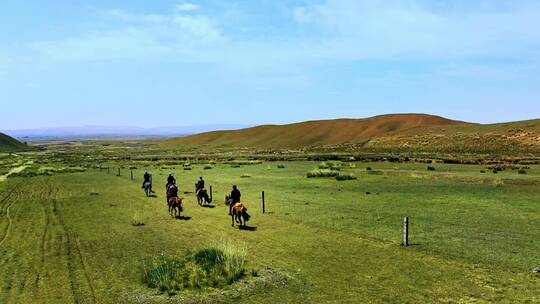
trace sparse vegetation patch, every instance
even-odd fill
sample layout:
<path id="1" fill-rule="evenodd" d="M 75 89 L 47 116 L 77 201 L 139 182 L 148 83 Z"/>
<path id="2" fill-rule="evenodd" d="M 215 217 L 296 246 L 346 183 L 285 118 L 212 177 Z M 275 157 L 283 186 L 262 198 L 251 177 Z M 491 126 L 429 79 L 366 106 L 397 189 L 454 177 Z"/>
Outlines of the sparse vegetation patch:
<path id="1" fill-rule="evenodd" d="M 151 288 L 156 288 L 169 294 L 173 294 L 183 289 L 199 289 L 209 287 L 219 288 L 233 283 L 241 278 L 245 273 L 246 252 L 245 248 L 236 246 L 231 244 L 223 244 L 219 246 L 213 246 L 200 250 L 193 254 L 183 259 L 166 257 L 162 255 L 154 259 L 149 264 L 145 265 L 143 276 L 143 282 Z"/>

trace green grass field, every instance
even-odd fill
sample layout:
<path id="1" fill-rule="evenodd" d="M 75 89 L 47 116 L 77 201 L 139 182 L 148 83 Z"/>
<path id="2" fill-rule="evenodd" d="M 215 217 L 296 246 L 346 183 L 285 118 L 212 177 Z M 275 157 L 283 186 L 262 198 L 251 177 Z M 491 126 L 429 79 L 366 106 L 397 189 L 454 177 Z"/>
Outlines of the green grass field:
<path id="1" fill-rule="evenodd" d="M 524 175 L 510 169 L 495 174 L 485 166 L 433 164 L 435 171 L 427 171 L 427 164 L 367 163 L 344 163 L 340 172 L 355 174 L 356 180 L 338 181 L 334 178 L 306 178 L 306 173 L 320 166 L 320 162 L 267 162 L 237 167 L 219 161 L 206 171 L 204 163 L 193 163 L 190 170 L 184 170 L 181 163 L 155 166 L 109 161 L 110 171 L 89 168 L 85 172 L 61 173 L 31 177 L 8 177 L 0 186 L 0 303 L 267 303 L 540 303 L 540 276 L 531 271 L 540 264 L 540 166 L 531 166 Z M 171 297 L 149 288 L 142 281 L 143 265 L 156 256 L 184 257 L 196 250 L 224 242 L 236 244 L 247 249 L 247 271 L 243 280 L 223 289 L 189 289 Z M 181 193 L 193 191 L 195 181 L 201 174 L 212 188 L 215 208 L 199 208 L 192 193 L 184 193 L 187 220 L 171 218 L 167 213 L 163 189 L 168 172 L 173 172 L 179 181 Z M 238 185 L 252 218 L 249 231 L 232 227 L 223 200 L 233 184 Z M 157 197 L 146 198 L 140 187 L 144 168 L 152 173 Z M 401 247 L 402 222 L 405 215 L 410 216 L 410 247 Z M 26 158 L 4 162 L 12 166 L 25 164 Z M 261 211 L 261 191 L 265 191 L 266 213 Z M 35 163 L 32 168 L 60 166 L 56 164 Z M 130 178 L 129 165 L 136 165 L 134 182 Z M 144 225 L 132 225 L 134 217 L 140 218 Z M 125 166 L 118 177 L 116 167 Z"/>

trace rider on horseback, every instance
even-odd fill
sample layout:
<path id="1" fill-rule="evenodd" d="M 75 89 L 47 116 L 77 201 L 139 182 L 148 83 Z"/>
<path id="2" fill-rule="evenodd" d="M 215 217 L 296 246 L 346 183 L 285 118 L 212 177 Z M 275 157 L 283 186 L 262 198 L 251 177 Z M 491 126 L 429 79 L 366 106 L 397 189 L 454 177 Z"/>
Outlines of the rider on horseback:
<path id="1" fill-rule="evenodd" d="M 151 178 L 151 174 L 149 174 L 146 170 L 143 177 L 143 181 L 142 186 L 141 188 L 145 188 L 145 184 L 148 183 L 150 183 L 150 191 L 152 191 L 152 187 L 151 182 L 152 184 Z"/>
<path id="2" fill-rule="evenodd" d="M 196 186 L 196 191 L 197 193 L 201 190 L 205 188 L 205 183 L 202 177 L 199 177 L 201 178 L 197 181 Z"/>
<path id="3" fill-rule="evenodd" d="M 171 172 L 167 178 L 166 190 L 168 193 L 169 186 L 173 184 L 176 184 L 176 180 L 172 174 Z"/>
<path id="4" fill-rule="evenodd" d="M 236 185 L 233 185 L 233 189 L 231 193 L 230 198 L 232 199 L 232 203 L 234 204 L 240 202 L 241 194 Z"/>

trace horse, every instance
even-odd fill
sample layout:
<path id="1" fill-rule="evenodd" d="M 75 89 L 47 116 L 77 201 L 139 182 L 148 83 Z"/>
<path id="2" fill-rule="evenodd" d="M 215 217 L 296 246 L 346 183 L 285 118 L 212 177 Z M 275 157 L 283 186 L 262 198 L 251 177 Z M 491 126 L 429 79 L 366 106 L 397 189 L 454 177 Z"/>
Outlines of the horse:
<path id="1" fill-rule="evenodd" d="M 152 183 L 149 181 L 145 181 L 143 185 L 144 191 L 147 197 L 149 197 L 151 195 L 152 191 Z"/>
<path id="2" fill-rule="evenodd" d="M 240 227 L 245 227 L 248 220 L 249 221 L 250 220 L 250 216 L 251 215 L 247 214 L 247 209 L 244 204 L 243 204 L 239 202 L 234 204 L 232 203 L 232 199 L 227 195 L 225 199 L 225 205 L 229 206 L 230 210 L 228 211 L 231 217 L 232 224 L 233 228 L 236 220 Z"/>
<path id="3" fill-rule="evenodd" d="M 180 216 L 182 211 L 183 211 L 182 202 L 183 198 L 179 198 L 178 196 L 173 196 L 175 197 L 170 197 L 168 200 L 168 208 L 169 212 L 172 217 Z M 174 214 L 173 212 L 174 210 Z"/>
<path id="4" fill-rule="evenodd" d="M 203 188 L 197 191 L 196 194 L 198 204 L 201 206 L 204 204 L 211 204 L 212 200 L 211 197 L 209 197 L 207 189 Z"/>

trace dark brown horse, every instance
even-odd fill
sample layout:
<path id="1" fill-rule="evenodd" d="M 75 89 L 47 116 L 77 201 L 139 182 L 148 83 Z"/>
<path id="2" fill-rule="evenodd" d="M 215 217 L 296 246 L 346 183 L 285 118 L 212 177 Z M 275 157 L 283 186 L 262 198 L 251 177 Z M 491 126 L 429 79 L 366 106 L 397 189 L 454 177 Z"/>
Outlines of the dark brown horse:
<path id="1" fill-rule="evenodd" d="M 174 217 L 179 216 L 180 216 L 182 211 L 183 211 L 183 207 L 182 202 L 183 198 L 180 198 L 176 196 L 172 197 L 171 196 L 168 200 L 168 208 L 170 215 Z"/>
<path id="2" fill-rule="evenodd" d="M 180 216 L 180 214 L 183 210 L 182 206 L 182 202 L 183 198 L 179 198 L 178 195 L 178 188 L 175 183 L 172 183 L 167 185 L 167 198 L 168 210 L 172 217 L 173 216 Z M 174 210 L 174 215 L 173 213 Z"/>
<path id="3" fill-rule="evenodd" d="M 196 193 L 197 201 L 200 206 L 201 206 L 204 204 L 211 204 L 212 200 L 208 193 L 207 189 L 203 188 L 204 189 L 199 189 Z"/>
<path id="4" fill-rule="evenodd" d="M 225 199 L 225 203 L 229 208 L 229 213 L 231 217 L 232 225 L 233 227 L 235 223 L 235 220 L 239 225 L 241 227 L 246 226 L 246 222 L 250 220 L 250 216 L 251 215 L 247 214 L 247 209 L 244 204 L 240 203 L 241 202 L 235 203 L 233 203 L 231 198 L 227 195 Z"/>

